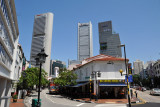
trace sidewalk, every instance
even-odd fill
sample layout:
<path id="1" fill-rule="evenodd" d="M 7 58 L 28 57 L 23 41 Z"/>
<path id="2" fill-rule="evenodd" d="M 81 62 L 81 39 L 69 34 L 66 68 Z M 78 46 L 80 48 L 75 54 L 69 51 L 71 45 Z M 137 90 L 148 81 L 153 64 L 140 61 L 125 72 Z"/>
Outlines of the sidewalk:
<path id="1" fill-rule="evenodd" d="M 24 99 L 18 99 L 17 102 L 13 102 L 13 99 L 11 99 L 10 102 L 10 106 L 8 107 L 25 107 L 24 104 Z"/>
<path id="2" fill-rule="evenodd" d="M 95 101 L 95 99 L 91 99 L 91 100 L 90 102 L 90 98 L 83 98 L 81 99 L 74 99 L 74 100 L 82 102 L 84 102 L 88 103 L 86 102 L 91 103 L 107 103 L 120 104 L 127 104 L 128 103 L 128 99 L 98 99 L 98 101 Z M 136 95 L 133 95 L 132 99 L 131 97 L 131 103 L 138 103 L 141 101 L 139 99 L 134 96 Z"/>

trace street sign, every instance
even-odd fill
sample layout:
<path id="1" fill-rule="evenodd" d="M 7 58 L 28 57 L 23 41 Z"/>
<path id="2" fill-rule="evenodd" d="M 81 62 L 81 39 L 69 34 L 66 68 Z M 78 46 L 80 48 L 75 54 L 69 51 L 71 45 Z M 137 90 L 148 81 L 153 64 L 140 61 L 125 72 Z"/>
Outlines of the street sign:
<path id="1" fill-rule="evenodd" d="M 129 75 L 128 78 L 128 82 L 133 82 L 133 78 L 132 75 Z M 125 82 L 127 82 L 127 76 L 125 76 Z"/>

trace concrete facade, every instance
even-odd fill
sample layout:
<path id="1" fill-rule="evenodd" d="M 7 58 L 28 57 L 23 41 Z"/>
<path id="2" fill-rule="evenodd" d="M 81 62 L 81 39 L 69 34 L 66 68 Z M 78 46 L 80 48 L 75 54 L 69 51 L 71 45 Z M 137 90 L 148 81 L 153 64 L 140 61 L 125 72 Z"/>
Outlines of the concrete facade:
<path id="1" fill-rule="evenodd" d="M 91 22 L 87 23 L 78 23 L 78 60 L 81 61 L 84 59 L 88 58 L 93 56 L 93 47 L 92 32 L 92 26 Z"/>
<path id="2" fill-rule="evenodd" d="M 57 74 L 59 71 L 59 69 L 64 68 L 66 68 L 66 63 L 62 61 L 56 60 L 51 60 L 50 62 L 51 66 L 50 64 L 50 69 L 51 77 L 57 77 L 59 75 Z M 55 70 L 55 68 L 56 68 L 56 69 Z"/>
<path id="3" fill-rule="evenodd" d="M 118 46 L 122 43 L 120 41 L 119 34 L 117 33 L 113 33 L 112 30 L 112 22 L 110 21 L 105 21 L 107 22 L 102 22 L 98 23 L 99 31 L 99 38 L 100 50 L 100 54 L 110 55 L 116 57 L 122 57 L 122 55 L 121 48 L 116 47 Z"/>
<path id="4" fill-rule="evenodd" d="M 154 74 L 156 77 L 160 77 L 160 59 L 156 61 L 153 66 Z"/>
<path id="5" fill-rule="evenodd" d="M 99 85 L 96 85 L 98 83 L 95 80 L 95 78 L 91 79 L 93 80 L 93 92 L 99 94 L 103 94 L 101 93 L 105 90 L 106 92 L 108 88 L 110 88 L 109 91 L 112 88 L 116 94 L 118 90 L 123 88 L 125 87 L 126 89 L 126 85 L 124 83 L 125 77 L 124 75 L 122 77 L 119 71 L 121 68 L 124 72 L 122 73 L 125 74 L 126 74 L 125 67 L 125 62 L 123 58 L 120 58 L 118 59 L 115 57 L 104 55 L 99 55 L 83 60 L 81 65 L 76 65 L 78 66 L 74 69 L 75 75 L 76 73 L 78 77 L 77 81 L 78 83 L 89 82 L 91 77 L 91 73 L 94 72 L 100 71 L 101 73 L 101 77 L 97 77 L 97 79 L 99 83 Z M 116 84 L 114 83 L 118 81 L 119 84 L 120 83 L 124 84 L 123 86 L 116 86 Z M 114 86 L 107 87 L 109 86 L 102 85 L 103 83 L 106 84 L 111 84 Z M 82 89 L 84 88 L 82 85 Z M 114 88 L 115 86 L 118 88 Z M 97 86 L 97 88 L 95 87 Z"/>
<path id="6" fill-rule="evenodd" d="M 53 20 L 53 14 L 51 13 L 45 13 L 43 14 L 35 15 L 33 31 L 32 42 L 31 48 L 31 52 L 30 57 L 31 65 L 36 66 L 35 56 L 40 52 L 43 47 L 45 49 L 45 53 L 49 56 L 46 59 L 45 63 L 43 63 L 42 67 L 48 74 L 49 76 L 50 74 L 50 66 L 51 50 L 52 36 Z"/>
<path id="7" fill-rule="evenodd" d="M 18 79 L 14 77 L 18 76 L 17 75 L 17 71 L 18 72 L 15 68 L 16 63 L 17 47 L 19 39 L 19 33 L 17 20 L 16 11 L 15 7 L 14 0 L 1 0 L 0 3 L 1 7 L 0 5 L 0 107 L 8 107 L 11 95 L 11 85 L 12 81 Z"/>
<path id="8" fill-rule="evenodd" d="M 134 74 L 140 74 L 140 72 L 143 72 L 144 66 L 144 62 L 140 60 L 137 60 L 133 62 L 134 72 Z"/>

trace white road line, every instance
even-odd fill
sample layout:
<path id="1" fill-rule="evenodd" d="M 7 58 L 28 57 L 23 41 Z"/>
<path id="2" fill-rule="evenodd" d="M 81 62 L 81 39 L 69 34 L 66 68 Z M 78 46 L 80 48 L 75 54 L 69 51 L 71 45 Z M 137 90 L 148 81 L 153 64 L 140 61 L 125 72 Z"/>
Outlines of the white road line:
<path id="1" fill-rule="evenodd" d="M 45 95 L 45 97 L 51 101 L 51 102 L 55 103 L 53 100 L 48 97 L 46 93 L 47 91 L 46 89 L 45 93 L 41 92 Z"/>
<path id="2" fill-rule="evenodd" d="M 125 104 L 99 104 L 94 107 L 127 107 L 127 105 Z"/>
<path id="3" fill-rule="evenodd" d="M 77 106 L 77 107 L 82 105 L 86 103 L 81 103 L 75 106 Z"/>

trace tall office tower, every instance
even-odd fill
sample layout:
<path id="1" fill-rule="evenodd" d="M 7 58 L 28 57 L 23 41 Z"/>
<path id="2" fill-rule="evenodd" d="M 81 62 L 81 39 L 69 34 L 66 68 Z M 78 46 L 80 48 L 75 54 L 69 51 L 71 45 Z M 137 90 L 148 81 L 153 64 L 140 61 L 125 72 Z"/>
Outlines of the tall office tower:
<path id="1" fill-rule="evenodd" d="M 138 74 L 143 71 L 144 66 L 144 62 L 139 60 L 137 60 L 133 62 L 134 72 L 134 74 Z"/>
<path id="2" fill-rule="evenodd" d="M 53 14 L 51 13 L 43 13 L 45 14 L 35 15 L 34 23 L 33 34 L 32 39 L 31 52 L 30 57 L 31 65 L 36 66 L 36 62 L 35 57 L 40 51 L 41 53 L 41 49 L 44 48 L 45 52 L 48 56 L 46 59 L 45 63 L 42 64 L 42 68 L 48 73 L 49 76 L 50 74 L 50 65 L 51 49 L 52 35 L 53 19 Z"/>
<path id="3" fill-rule="evenodd" d="M 84 59 L 88 58 L 93 56 L 93 47 L 92 32 L 92 26 L 91 22 L 87 23 L 78 23 L 78 60 L 81 61 Z"/>
<path id="4" fill-rule="evenodd" d="M 15 83 L 17 79 L 18 78 L 15 78 L 18 74 L 15 68 L 16 68 L 16 66 L 17 60 L 16 62 L 17 49 L 19 38 L 19 32 L 17 20 L 16 11 L 14 0 L 0 0 L 0 107 L 9 107 L 10 100 L 11 96 L 11 82 L 13 79 Z"/>
<path id="5" fill-rule="evenodd" d="M 121 48 L 116 47 L 121 44 L 119 36 L 120 35 L 114 32 L 112 32 L 112 23 L 111 21 L 107 21 L 105 22 L 101 22 L 98 24 L 99 28 L 99 36 L 100 50 L 100 54 L 110 55 L 116 57 L 122 57 L 122 55 Z"/>

